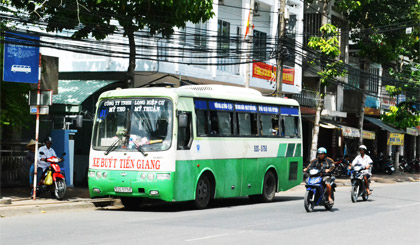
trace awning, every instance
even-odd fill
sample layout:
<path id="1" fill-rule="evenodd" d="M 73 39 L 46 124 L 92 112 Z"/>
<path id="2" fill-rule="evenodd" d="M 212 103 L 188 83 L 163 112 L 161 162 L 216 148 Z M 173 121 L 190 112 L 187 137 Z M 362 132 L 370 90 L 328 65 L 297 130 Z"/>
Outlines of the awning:
<path id="1" fill-rule="evenodd" d="M 380 120 L 380 119 L 369 117 L 365 117 L 365 121 L 366 120 L 376 125 L 384 130 L 388 131 L 392 133 L 404 133 L 404 131 L 396 129 L 387 125 Z"/>
<path id="2" fill-rule="evenodd" d="M 105 87 L 113 83 L 118 82 L 111 80 L 59 80 L 58 85 L 58 94 L 53 96 L 53 104 L 75 105 L 79 105 L 85 101 L 88 97 L 100 89 Z"/>

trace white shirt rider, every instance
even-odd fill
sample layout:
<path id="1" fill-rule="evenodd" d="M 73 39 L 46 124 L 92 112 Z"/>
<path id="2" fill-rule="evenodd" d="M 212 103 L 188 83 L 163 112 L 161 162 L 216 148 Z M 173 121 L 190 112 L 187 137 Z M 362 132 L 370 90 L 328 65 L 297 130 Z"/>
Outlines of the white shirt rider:
<path id="1" fill-rule="evenodd" d="M 368 155 L 364 154 L 364 156 L 359 155 L 353 160 L 352 165 L 353 167 L 357 165 L 362 165 L 360 166 L 364 169 L 369 165 L 371 166 L 371 165 L 373 162 L 371 158 Z M 370 167 L 369 170 L 364 170 L 362 171 L 369 173 L 370 175 Z"/>
<path id="2" fill-rule="evenodd" d="M 58 157 L 57 156 L 53 148 L 49 148 L 45 145 L 41 147 L 40 146 L 38 153 L 42 152 L 44 153 L 43 155 L 39 154 L 38 155 L 38 167 L 41 167 L 43 170 L 44 172 L 47 168 L 51 164 L 45 161 L 40 160 L 42 159 L 46 159 L 52 156 Z"/>

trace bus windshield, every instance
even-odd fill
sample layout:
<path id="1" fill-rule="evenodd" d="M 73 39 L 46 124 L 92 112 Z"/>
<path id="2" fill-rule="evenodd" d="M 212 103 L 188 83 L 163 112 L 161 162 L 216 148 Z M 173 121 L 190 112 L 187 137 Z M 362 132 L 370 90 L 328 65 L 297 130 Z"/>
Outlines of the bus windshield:
<path id="1" fill-rule="evenodd" d="M 92 145 L 95 150 L 100 150 L 109 151 L 110 146 L 115 151 L 137 151 L 139 147 L 142 151 L 163 151 L 170 148 L 172 139 L 172 103 L 170 100 L 161 98 L 137 98 L 133 99 L 116 99 L 102 100 L 99 105 L 95 123 Z"/>

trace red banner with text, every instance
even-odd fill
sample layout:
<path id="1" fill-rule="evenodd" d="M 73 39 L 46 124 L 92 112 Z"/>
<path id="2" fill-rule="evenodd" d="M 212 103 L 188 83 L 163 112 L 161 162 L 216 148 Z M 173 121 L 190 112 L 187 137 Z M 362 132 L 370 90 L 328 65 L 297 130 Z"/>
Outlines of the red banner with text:
<path id="1" fill-rule="evenodd" d="M 253 70 L 252 75 L 253 77 L 263 79 L 274 82 L 276 79 L 276 67 L 271 65 L 266 64 L 262 62 L 257 62 L 253 63 Z M 283 68 L 283 83 L 286 84 L 294 85 L 294 69 L 292 68 Z"/>

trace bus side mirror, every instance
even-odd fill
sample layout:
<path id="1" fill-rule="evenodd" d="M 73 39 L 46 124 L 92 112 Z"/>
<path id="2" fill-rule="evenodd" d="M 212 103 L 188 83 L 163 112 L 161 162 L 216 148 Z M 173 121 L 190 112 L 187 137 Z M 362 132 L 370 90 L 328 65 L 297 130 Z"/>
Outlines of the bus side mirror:
<path id="1" fill-rule="evenodd" d="M 178 117 L 178 124 L 180 128 L 186 128 L 188 125 L 188 118 L 187 114 L 179 114 Z"/>
<path id="2" fill-rule="evenodd" d="M 83 126 L 83 115 L 77 115 L 75 121 L 76 127 L 78 128 L 82 128 Z"/>

